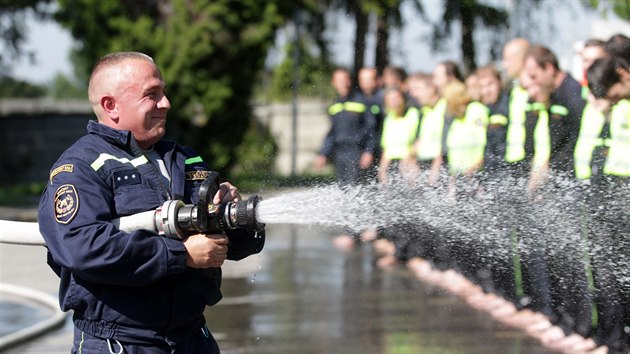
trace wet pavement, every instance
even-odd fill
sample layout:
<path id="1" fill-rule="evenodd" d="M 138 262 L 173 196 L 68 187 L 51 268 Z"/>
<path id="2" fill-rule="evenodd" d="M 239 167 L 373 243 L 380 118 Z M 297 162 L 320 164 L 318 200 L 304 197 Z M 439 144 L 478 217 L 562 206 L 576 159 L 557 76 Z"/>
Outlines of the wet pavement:
<path id="1" fill-rule="evenodd" d="M 521 332 L 502 326 L 486 314 L 472 309 L 456 297 L 419 281 L 403 268 L 384 270 L 374 267 L 370 249 L 366 244 L 348 253 L 331 247 L 331 230 L 287 225 L 267 225 L 268 241 L 263 252 L 240 262 L 229 262 L 224 266 L 225 278 L 223 285 L 224 300 L 205 312 L 208 323 L 224 354 L 251 353 L 262 354 L 329 353 L 438 354 L 547 354 L 551 353 Z M 56 295 L 57 278 L 46 265 L 45 249 L 41 247 L 5 245 L 0 244 L 0 281 L 30 287 Z M 72 324 L 68 321 L 64 327 L 23 345 L 9 349 L 4 353 L 70 353 Z"/>

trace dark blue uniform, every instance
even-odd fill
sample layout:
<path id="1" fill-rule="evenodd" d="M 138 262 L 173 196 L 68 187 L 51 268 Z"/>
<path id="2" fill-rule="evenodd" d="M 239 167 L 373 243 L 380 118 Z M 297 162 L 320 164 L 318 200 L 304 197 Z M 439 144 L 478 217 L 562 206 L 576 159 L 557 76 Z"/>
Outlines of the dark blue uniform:
<path id="1" fill-rule="evenodd" d="M 374 153 L 377 145 L 376 136 L 376 119 L 359 93 L 352 93 L 346 98 L 339 98 L 329 107 L 328 112 L 331 122 L 331 127 L 324 141 L 320 154 L 333 159 L 338 181 L 342 184 L 350 184 L 358 182 L 360 175 L 359 159 L 364 152 Z"/>
<path id="2" fill-rule="evenodd" d="M 155 232 L 144 230 L 129 232 L 120 231 L 111 221 L 116 218 L 158 208 L 168 199 L 197 203 L 199 186 L 207 175 L 208 165 L 192 150 L 164 140 L 155 144 L 154 149 L 161 156 L 170 177 L 170 184 L 138 146 L 130 132 L 116 130 L 92 121 L 88 125 L 88 134 L 80 139 L 64 153 L 52 168 L 49 181 L 40 201 L 38 223 L 49 250 L 48 257 L 49 265 L 60 277 L 59 297 L 62 311 L 74 310 L 73 319 L 77 331 L 75 349 L 106 343 L 116 352 L 119 345 L 125 347 L 125 353 L 136 352 L 164 353 L 218 353 L 217 345 L 207 331 L 203 314 L 205 307 L 216 304 L 221 298 L 221 268 L 195 269 L 186 266 L 187 253 L 183 241 L 160 236 Z M 228 259 L 237 260 L 261 251 L 264 244 L 264 234 L 240 230 L 229 233 Z"/>

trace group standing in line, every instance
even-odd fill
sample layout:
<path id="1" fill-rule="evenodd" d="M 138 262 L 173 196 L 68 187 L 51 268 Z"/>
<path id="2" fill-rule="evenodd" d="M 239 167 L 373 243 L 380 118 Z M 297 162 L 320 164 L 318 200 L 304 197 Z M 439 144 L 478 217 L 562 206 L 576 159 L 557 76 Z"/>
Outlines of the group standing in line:
<path id="1" fill-rule="evenodd" d="M 630 273 L 630 214 L 626 206 L 630 182 L 630 38 L 620 34 L 605 40 L 587 40 L 581 53 L 584 75 L 576 79 L 561 68 L 557 57 L 551 49 L 519 38 L 509 41 L 502 50 L 502 70 L 489 63 L 464 77 L 454 61 L 442 61 L 432 71 L 407 74 L 401 68 L 389 67 L 384 70 L 380 82 L 375 68 L 361 68 L 357 74 L 359 84 L 353 91 L 349 71 L 340 68 L 333 73 L 333 85 L 339 98 L 328 110 L 332 125 L 315 165 L 320 169 L 329 159 L 334 161 L 339 183 L 343 186 L 372 182 L 384 188 L 394 183 L 406 184 L 412 192 L 419 183 L 424 187 L 443 188 L 446 197 L 463 202 L 496 192 L 493 208 L 499 209 L 510 203 L 511 214 L 501 220 L 505 236 L 501 244 L 506 250 L 504 259 L 483 262 L 472 247 L 439 246 L 440 237 L 449 237 L 431 225 L 392 227 L 349 234 L 339 246 L 348 247 L 361 240 L 372 242 L 377 264 L 384 267 L 403 263 L 420 278 L 446 288 L 463 297 L 474 307 L 488 311 L 499 321 L 524 330 L 550 348 L 565 353 L 627 353 L 630 335 L 630 286 L 623 276 Z M 585 227 L 575 241 L 576 257 L 569 259 L 554 256 L 541 242 L 551 230 L 538 227 L 528 211 L 539 203 L 553 202 L 553 191 L 565 188 L 556 177 L 571 181 L 571 189 L 579 203 L 566 206 L 567 212 Z M 497 182 L 508 179 L 526 182 L 516 186 L 519 203 L 515 203 L 492 189 Z M 343 76 L 344 86 L 336 84 L 338 76 Z"/>

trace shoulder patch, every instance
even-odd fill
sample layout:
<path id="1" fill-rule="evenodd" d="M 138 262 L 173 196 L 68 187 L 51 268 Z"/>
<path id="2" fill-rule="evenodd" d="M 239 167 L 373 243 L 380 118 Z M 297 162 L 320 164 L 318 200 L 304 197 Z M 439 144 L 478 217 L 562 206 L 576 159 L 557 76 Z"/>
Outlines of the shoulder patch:
<path id="1" fill-rule="evenodd" d="M 207 179 L 209 175 L 209 171 L 203 170 L 196 170 L 198 171 L 194 171 L 186 172 L 185 176 L 185 180 L 194 181 L 199 180 L 203 180 Z"/>
<path id="2" fill-rule="evenodd" d="M 59 187 L 55 193 L 54 203 L 55 213 L 55 218 L 58 223 L 67 224 L 74 218 L 79 207 L 79 197 L 74 185 L 67 184 Z"/>
<path id="3" fill-rule="evenodd" d="M 50 177 L 49 179 L 52 185 L 52 181 L 53 177 L 62 172 L 67 172 L 72 173 L 73 171 L 73 164 L 65 164 L 56 168 L 50 173 Z"/>

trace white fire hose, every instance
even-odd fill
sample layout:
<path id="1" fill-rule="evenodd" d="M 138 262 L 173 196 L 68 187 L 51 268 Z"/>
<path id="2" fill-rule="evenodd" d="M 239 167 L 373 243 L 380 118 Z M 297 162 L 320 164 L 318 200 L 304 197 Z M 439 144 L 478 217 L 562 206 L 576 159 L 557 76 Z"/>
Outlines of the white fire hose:
<path id="1" fill-rule="evenodd" d="M 177 233 L 174 226 L 176 224 L 171 221 L 178 219 L 176 215 L 178 208 L 184 203 L 176 201 L 167 201 L 161 208 L 115 219 L 111 221 L 120 230 L 128 232 L 139 230 L 150 230 L 173 235 Z M 0 220 L 0 243 L 23 245 L 45 246 L 45 242 L 39 231 L 39 225 L 35 222 L 27 222 L 4 220 Z"/>

